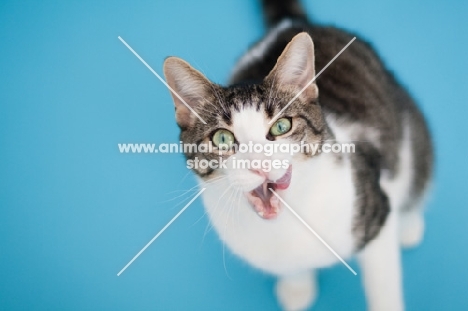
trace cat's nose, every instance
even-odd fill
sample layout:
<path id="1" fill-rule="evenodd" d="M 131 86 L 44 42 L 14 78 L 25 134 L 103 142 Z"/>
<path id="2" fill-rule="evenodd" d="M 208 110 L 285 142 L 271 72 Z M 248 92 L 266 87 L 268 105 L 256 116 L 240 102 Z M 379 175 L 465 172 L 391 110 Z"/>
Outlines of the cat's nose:
<path id="1" fill-rule="evenodd" d="M 255 174 L 265 178 L 268 179 L 268 172 L 266 172 L 261 169 L 249 169 L 251 172 Z"/>

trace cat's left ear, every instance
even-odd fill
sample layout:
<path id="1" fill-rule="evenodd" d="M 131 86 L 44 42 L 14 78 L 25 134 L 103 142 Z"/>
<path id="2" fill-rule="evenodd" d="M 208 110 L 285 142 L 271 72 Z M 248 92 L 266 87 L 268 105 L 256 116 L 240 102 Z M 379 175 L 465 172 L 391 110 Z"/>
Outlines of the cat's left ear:
<path id="1" fill-rule="evenodd" d="M 212 84 L 204 75 L 192 67 L 188 63 L 181 59 L 176 57 L 168 57 L 164 63 L 164 72 L 167 82 L 171 89 L 171 93 L 176 109 L 176 121 L 182 128 L 186 128 L 193 124 L 193 123 L 196 118 L 191 110 L 193 110 L 205 100 L 209 95 Z"/>
<path id="2" fill-rule="evenodd" d="M 275 66 L 265 79 L 279 88 L 290 90 L 292 89 L 298 92 L 305 87 L 307 87 L 300 96 L 309 99 L 318 97 L 318 89 L 315 81 L 308 86 L 307 86 L 314 77 L 315 75 L 315 64 L 314 45 L 312 39 L 306 32 L 302 32 L 294 37 L 286 47 L 278 59 Z"/>

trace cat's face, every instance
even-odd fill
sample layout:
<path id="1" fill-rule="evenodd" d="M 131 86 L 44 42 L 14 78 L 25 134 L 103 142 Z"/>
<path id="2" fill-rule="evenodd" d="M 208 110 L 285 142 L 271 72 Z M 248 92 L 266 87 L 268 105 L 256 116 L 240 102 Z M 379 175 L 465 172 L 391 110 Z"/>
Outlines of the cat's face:
<path id="1" fill-rule="evenodd" d="M 279 192 L 288 191 L 293 175 L 294 163 L 307 160 L 312 154 L 301 150 L 293 152 L 288 146 L 323 142 L 326 134 L 326 125 L 319 105 L 317 101 L 318 91 L 316 83 L 308 83 L 314 78 L 314 48 L 310 36 L 303 33 L 296 36 L 285 49 L 274 68 L 262 83 L 224 87 L 212 83 L 183 60 L 173 57 L 166 59 L 164 70 L 168 83 L 177 94 L 172 93 L 176 108 L 176 120 L 181 129 L 181 139 L 184 144 L 210 144 L 214 147 L 208 151 L 187 151 L 185 155 L 193 170 L 202 178 L 206 180 L 221 176 L 227 177 L 231 185 L 241 190 L 256 212 L 265 219 L 272 219 L 278 214 L 279 202 L 269 189 Z M 212 166 L 201 165 L 202 160 L 216 164 Z"/>

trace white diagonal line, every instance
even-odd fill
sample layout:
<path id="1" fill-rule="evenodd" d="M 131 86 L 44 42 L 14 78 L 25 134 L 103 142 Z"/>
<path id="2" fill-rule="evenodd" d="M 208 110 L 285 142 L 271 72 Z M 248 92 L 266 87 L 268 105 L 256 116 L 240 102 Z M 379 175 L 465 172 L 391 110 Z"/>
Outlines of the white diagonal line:
<path id="1" fill-rule="evenodd" d="M 178 213 L 156 234 L 156 236 L 151 239 L 130 261 L 117 275 L 118 276 L 119 276 L 137 259 L 154 241 L 172 224 L 193 202 L 199 196 L 206 190 L 206 188 L 202 188 Z"/>
<path id="2" fill-rule="evenodd" d="M 118 39 L 136 56 L 153 74 L 178 98 L 182 101 L 182 102 L 194 115 L 198 117 L 203 124 L 206 124 L 206 122 L 188 105 L 181 96 L 176 93 L 166 82 L 160 75 L 156 72 L 140 57 L 138 53 L 137 53 L 127 44 L 125 40 L 118 36 Z"/>
<path id="3" fill-rule="evenodd" d="M 288 102 L 286 106 L 281 109 L 269 122 L 268 124 L 270 124 L 274 122 L 281 114 L 286 109 L 287 109 L 292 102 L 299 97 L 302 92 L 306 89 L 319 77 L 321 73 L 339 57 L 349 46 L 356 38 L 355 36 L 347 45 L 343 48 L 342 49 L 318 74 L 314 76 L 314 78 L 304 87 L 297 93 L 295 97 Z"/>
<path id="4" fill-rule="evenodd" d="M 341 256 L 340 256 L 322 239 L 305 221 L 287 204 L 273 189 L 269 188 L 269 189 L 293 214 L 295 216 L 305 225 L 307 229 L 308 229 L 326 246 L 343 264 L 355 275 L 357 275 L 357 273 L 343 260 Z"/>

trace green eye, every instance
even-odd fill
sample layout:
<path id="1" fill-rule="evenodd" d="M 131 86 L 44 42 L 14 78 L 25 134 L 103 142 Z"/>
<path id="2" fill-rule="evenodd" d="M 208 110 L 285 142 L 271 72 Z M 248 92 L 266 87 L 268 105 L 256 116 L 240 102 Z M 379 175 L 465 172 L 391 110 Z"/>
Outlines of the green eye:
<path id="1" fill-rule="evenodd" d="M 217 130 L 213 136 L 212 140 L 215 146 L 219 147 L 221 145 L 226 145 L 227 147 L 231 147 L 231 146 L 234 142 L 234 136 L 230 131 L 222 129 L 218 130 Z"/>
<path id="2" fill-rule="evenodd" d="M 281 118 L 277 120 L 270 129 L 270 134 L 274 136 L 278 136 L 286 133 L 290 131 L 291 127 L 291 123 L 290 119 L 286 118 Z"/>

